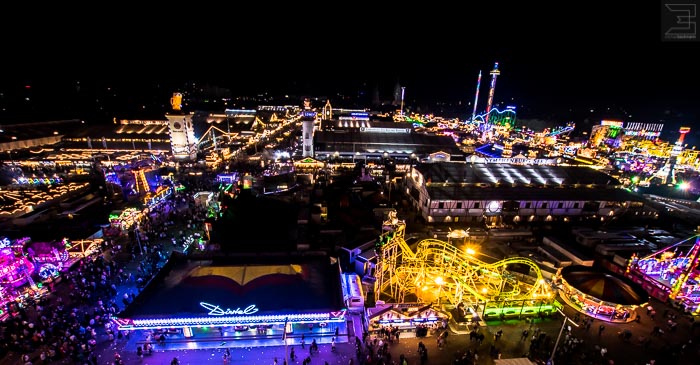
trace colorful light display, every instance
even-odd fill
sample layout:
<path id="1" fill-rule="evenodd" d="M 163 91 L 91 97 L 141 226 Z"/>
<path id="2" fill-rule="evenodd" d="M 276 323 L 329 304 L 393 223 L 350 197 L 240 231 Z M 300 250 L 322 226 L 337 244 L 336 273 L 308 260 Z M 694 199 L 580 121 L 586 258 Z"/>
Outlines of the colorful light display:
<path id="1" fill-rule="evenodd" d="M 700 236 L 695 235 L 648 256 L 642 258 L 632 257 L 627 269 L 627 275 L 634 279 L 640 280 L 649 285 L 644 285 L 645 289 L 658 298 L 661 292 L 664 296 L 681 304 L 688 310 L 694 312 L 700 312 L 700 272 L 698 268 L 698 260 L 700 256 Z M 692 239 L 696 239 L 695 243 L 687 250 L 682 249 L 683 245 Z"/>
<path id="2" fill-rule="evenodd" d="M 213 316 L 201 317 L 187 317 L 165 318 L 141 319 L 113 319 L 119 330 L 151 329 L 164 328 L 202 327 L 211 326 L 226 326 L 242 324 L 274 324 L 297 323 L 336 322 L 341 323 L 345 321 L 345 310 L 325 313 L 296 313 L 264 315 Z"/>
<path id="3" fill-rule="evenodd" d="M 497 108 L 493 108 L 487 113 L 481 115 L 477 115 L 474 119 L 475 122 L 480 123 L 502 126 L 508 128 L 514 128 L 516 121 L 516 111 L 514 107 L 509 107 L 502 111 Z"/>
<path id="4" fill-rule="evenodd" d="M 217 305 L 210 304 L 205 302 L 200 302 L 201 306 L 209 311 L 210 316 L 238 315 L 248 315 L 253 314 L 258 312 L 259 310 L 254 304 L 249 306 L 244 309 L 239 308 L 233 309 L 228 308 L 224 309 Z"/>
<path id="5" fill-rule="evenodd" d="M 481 69 L 479 72 L 476 89 L 474 104 L 472 116 L 471 120 L 474 121 L 476 114 L 478 102 L 480 86 L 482 74 Z"/>
<path id="6" fill-rule="evenodd" d="M 0 284 L 12 287 L 18 287 L 27 282 L 29 276 L 33 274 L 35 269 L 35 265 L 28 258 L 23 255 L 23 244 L 17 244 L 25 241 L 19 240 L 11 241 L 4 236 L 0 241 Z"/>
<path id="7" fill-rule="evenodd" d="M 492 105 L 495 92 L 495 88 L 496 84 L 497 76 L 500 75 L 500 71 L 498 68 L 498 62 L 496 62 L 493 70 L 489 73 L 492 77 L 490 87 L 487 103 L 486 112 L 485 111 L 486 117 L 485 121 L 490 123 L 490 113 Z"/>
<path id="8" fill-rule="evenodd" d="M 40 185 L 48 185 L 59 184 L 63 183 L 63 179 L 56 177 L 49 178 L 21 177 L 13 180 L 13 184 L 20 184 L 25 185 L 23 184 Z"/>

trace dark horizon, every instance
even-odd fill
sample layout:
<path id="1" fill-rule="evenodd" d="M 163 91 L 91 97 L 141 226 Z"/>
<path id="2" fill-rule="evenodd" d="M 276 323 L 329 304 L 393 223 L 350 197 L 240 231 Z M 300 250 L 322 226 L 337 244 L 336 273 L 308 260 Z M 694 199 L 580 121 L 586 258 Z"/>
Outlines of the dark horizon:
<path id="1" fill-rule="evenodd" d="M 214 23 L 211 28 L 178 29 L 145 24 L 141 27 L 98 28 L 99 42 L 77 25 L 65 25 L 39 39 L 24 37 L 9 40 L 5 54 L 13 54 L 0 78 L 0 124 L 40 119 L 93 118 L 108 121 L 115 117 L 133 118 L 141 114 L 158 116 L 167 110 L 169 95 L 192 82 L 231 91 L 230 96 L 279 95 L 309 95 L 329 97 L 334 104 L 370 102 L 377 85 L 383 100 L 390 101 L 396 83 L 406 87 L 406 106 L 426 112 L 458 113 L 463 118 L 470 115 L 479 69 L 483 72 L 478 110 L 485 108 L 491 69 L 497 61 L 501 71 L 496 88 L 495 103 L 518 106 L 519 118 L 549 120 L 557 122 L 592 120 L 604 117 L 646 122 L 693 125 L 700 115 L 700 101 L 697 42 L 661 41 L 661 11 L 657 4 L 616 5 L 600 4 L 539 8 L 526 4 L 471 5 L 465 9 L 422 7 L 419 17 L 406 9 L 386 12 L 350 14 L 335 18 L 320 17 L 317 23 L 275 27 L 280 19 L 270 16 L 271 34 L 256 30 L 251 20 L 240 20 L 236 33 Z"/>

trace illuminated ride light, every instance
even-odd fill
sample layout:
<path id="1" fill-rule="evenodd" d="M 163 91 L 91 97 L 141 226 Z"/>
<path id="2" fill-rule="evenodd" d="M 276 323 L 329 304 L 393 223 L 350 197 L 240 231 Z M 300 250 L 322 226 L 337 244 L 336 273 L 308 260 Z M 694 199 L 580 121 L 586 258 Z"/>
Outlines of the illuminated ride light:
<path id="1" fill-rule="evenodd" d="M 44 280 L 48 279 L 51 277 L 58 277 L 60 273 L 60 267 L 55 265 L 51 263 L 43 263 L 39 270 L 39 276 Z"/>

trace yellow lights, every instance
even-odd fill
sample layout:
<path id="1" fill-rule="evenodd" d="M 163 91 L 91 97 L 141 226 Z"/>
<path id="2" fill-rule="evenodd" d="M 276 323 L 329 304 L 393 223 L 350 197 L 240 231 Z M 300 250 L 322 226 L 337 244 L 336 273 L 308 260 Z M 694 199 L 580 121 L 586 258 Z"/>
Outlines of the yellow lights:
<path id="1" fill-rule="evenodd" d="M 539 282 L 539 284 L 545 284 L 546 283 L 545 279 L 540 279 Z"/>
<path id="2" fill-rule="evenodd" d="M 423 291 L 426 291 L 430 288 L 428 286 L 424 286 L 420 289 Z"/>
<path id="3" fill-rule="evenodd" d="M 475 255 L 476 253 L 476 251 L 475 250 L 471 248 L 467 248 L 466 251 L 467 254 L 470 255 Z"/>
<path id="4" fill-rule="evenodd" d="M 482 288 L 481 292 L 484 294 L 486 294 L 488 290 L 487 289 L 485 286 L 484 288 Z"/>
<path id="5" fill-rule="evenodd" d="M 438 277 L 435 279 L 435 283 L 438 285 L 443 285 L 444 283 L 444 279 L 442 277 Z"/>

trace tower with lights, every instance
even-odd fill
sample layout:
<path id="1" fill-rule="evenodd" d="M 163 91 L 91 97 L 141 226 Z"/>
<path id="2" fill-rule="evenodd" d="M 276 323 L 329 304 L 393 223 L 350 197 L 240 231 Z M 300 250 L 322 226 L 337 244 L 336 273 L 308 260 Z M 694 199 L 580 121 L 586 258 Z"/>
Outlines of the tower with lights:
<path id="1" fill-rule="evenodd" d="M 681 127 L 679 130 L 680 136 L 673 147 L 670 153 L 668 165 L 669 165 L 668 175 L 665 182 L 668 183 L 676 183 L 675 178 L 675 166 L 677 162 L 679 156 L 683 151 L 685 135 L 690 132 L 690 127 Z"/>
<path id="2" fill-rule="evenodd" d="M 302 149 L 303 147 L 302 156 L 305 157 L 312 157 L 312 159 L 314 155 L 313 148 L 313 139 L 314 129 L 316 118 L 316 113 L 311 107 L 311 103 L 310 99 L 306 98 L 303 105 L 303 110 L 301 111 L 302 131 L 303 134 L 302 139 Z"/>
<path id="3" fill-rule="evenodd" d="M 331 120 L 333 115 L 332 107 L 329 100 L 328 99 L 323 109 L 323 119 L 326 120 Z"/>
<path id="4" fill-rule="evenodd" d="M 497 77 L 500 73 L 500 70 L 498 68 L 499 65 L 498 62 L 495 62 L 494 69 L 490 73 L 491 77 L 492 75 L 490 86 L 486 110 L 486 115 L 485 122 L 488 123 L 489 117 L 489 113 L 492 107 L 493 100 L 494 96 Z"/>
<path id="5" fill-rule="evenodd" d="M 476 116 L 477 108 L 478 103 L 480 86 L 482 74 L 481 69 L 479 72 L 477 83 L 475 96 L 473 110 L 471 121 L 473 122 L 474 121 Z"/>
<path id="6" fill-rule="evenodd" d="M 175 92 L 171 101 L 172 111 L 165 115 L 168 120 L 168 124 L 170 133 L 171 145 L 173 156 L 178 160 L 192 160 L 196 159 L 197 147 L 197 141 L 195 137 L 191 114 L 186 114 L 181 110 L 182 104 L 182 94 Z"/>

